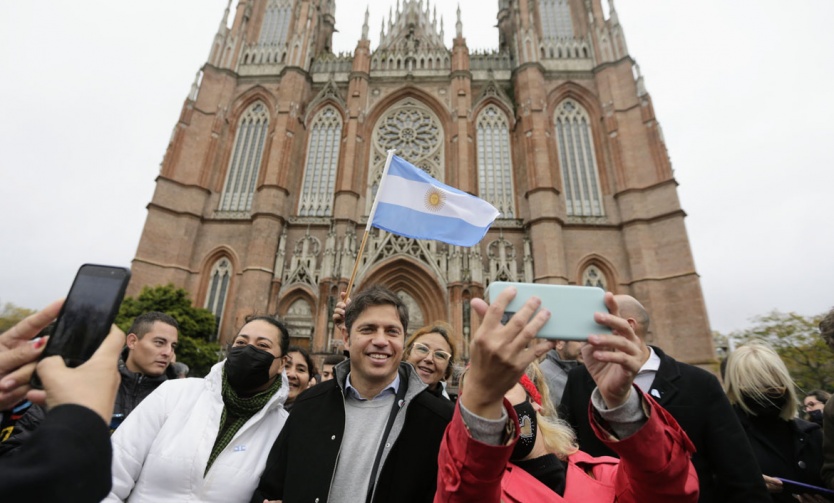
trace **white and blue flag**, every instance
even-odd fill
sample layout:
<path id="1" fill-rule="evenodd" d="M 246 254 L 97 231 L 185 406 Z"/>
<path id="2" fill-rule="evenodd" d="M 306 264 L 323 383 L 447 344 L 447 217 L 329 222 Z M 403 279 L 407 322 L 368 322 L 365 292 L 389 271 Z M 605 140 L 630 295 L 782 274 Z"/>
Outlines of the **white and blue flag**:
<path id="1" fill-rule="evenodd" d="M 469 247 L 476 245 L 484 236 L 492 223 L 501 213 L 488 202 L 442 183 L 418 168 L 390 152 L 368 223 L 368 229 L 372 226 L 403 236 L 420 239 L 432 239 L 455 245 Z"/>

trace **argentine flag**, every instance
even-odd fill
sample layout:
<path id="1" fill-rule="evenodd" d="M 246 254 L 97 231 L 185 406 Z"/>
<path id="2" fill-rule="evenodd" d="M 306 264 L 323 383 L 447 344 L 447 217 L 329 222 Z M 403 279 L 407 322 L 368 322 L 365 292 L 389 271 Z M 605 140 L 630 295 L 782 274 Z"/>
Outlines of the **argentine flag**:
<path id="1" fill-rule="evenodd" d="M 486 201 L 444 184 L 433 178 L 425 172 L 390 152 L 368 223 L 368 229 L 372 226 L 403 236 L 420 239 L 432 239 L 455 245 L 469 247 L 476 245 L 484 236 L 492 223 L 500 213 L 496 208 Z"/>

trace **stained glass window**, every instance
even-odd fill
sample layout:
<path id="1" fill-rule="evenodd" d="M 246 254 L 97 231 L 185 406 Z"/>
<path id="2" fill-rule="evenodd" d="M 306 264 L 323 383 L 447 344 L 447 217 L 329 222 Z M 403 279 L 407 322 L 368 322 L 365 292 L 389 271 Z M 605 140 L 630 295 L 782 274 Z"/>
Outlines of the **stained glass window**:
<path id="1" fill-rule="evenodd" d="M 369 212 L 383 171 L 387 150 L 393 148 L 398 156 L 422 169 L 438 180 L 444 181 L 444 133 L 439 121 L 433 112 L 421 103 L 411 98 L 407 98 L 395 104 L 380 118 L 375 127 L 373 137 L 373 147 L 370 162 L 367 203 L 366 211 Z"/>
<path id="2" fill-rule="evenodd" d="M 581 282 L 582 286 L 590 286 L 602 288 L 603 290 L 607 290 L 606 280 L 604 275 L 600 269 L 593 265 L 586 267 L 583 273 Z"/>
<path id="3" fill-rule="evenodd" d="M 211 269 L 208 292 L 206 297 L 205 308 L 210 310 L 215 316 L 217 327 L 221 326 L 223 314 L 232 274 L 232 268 L 229 260 L 225 257 L 218 260 Z"/>
<path id="4" fill-rule="evenodd" d="M 540 0 L 539 4 L 542 28 L 542 33 L 544 38 L 573 38 L 573 30 L 569 0 Z"/>
<path id="5" fill-rule="evenodd" d="M 477 156 L 479 183 L 479 196 L 494 205 L 501 213 L 501 218 L 514 218 L 514 203 L 508 121 L 505 115 L 495 105 L 488 105 L 479 115 L 477 123 Z"/>
<path id="6" fill-rule="evenodd" d="M 248 109 L 239 122 L 237 133 L 219 209 L 221 211 L 248 211 L 251 207 L 256 182 L 261 162 L 269 121 L 266 107 L 262 102 L 258 102 Z"/>
<path id="7" fill-rule="evenodd" d="M 567 208 L 567 214 L 571 216 L 603 216 L 603 210 L 598 179 L 598 172 L 589 117 L 586 111 L 573 100 L 567 99 L 558 106 L 555 115 L 555 126 Z"/>
<path id="8" fill-rule="evenodd" d="M 339 113 L 332 107 L 328 106 L 318 113 L 314 120 L 310 130 L 310 138 L 308 146 L 305 172 L 300 199 L 298 212 L 299 216 L 331 216 L 339 154 L 342 123 Z"/>
<path id="9" fill-rule="evenodd" d="M 263 45 L 285 44 L 287 41 L 287 37 L 292 14 L 291 9 L 291 2 L 288 0 L 270 0 L 267 6 L 263 23 L 261 29 L 259 43 Z"/>

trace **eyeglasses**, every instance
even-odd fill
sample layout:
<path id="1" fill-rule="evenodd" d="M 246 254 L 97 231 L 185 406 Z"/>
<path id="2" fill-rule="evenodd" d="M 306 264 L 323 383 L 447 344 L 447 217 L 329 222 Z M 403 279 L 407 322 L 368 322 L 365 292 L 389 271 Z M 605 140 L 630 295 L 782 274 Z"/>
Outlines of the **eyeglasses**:
<path id="1" fill-rule="evenodd" d="M 433 353 L 434 359 L 447 362 L 451 360 L 452 355 L 446 351 L 440 350 L 436 350 L 432 351 L 429 347 L 421 343 L 416 342 L 412 344 L 412 351 L 418 355 L 422 357 L 426 357 L 429 353 Z"/>
<path id="2" fill-rule="evenodd" d="M 803 409 L 807 411 L 808 409 L 819 406 L 823 405 L 823 403 L 821 402 L 808 402 L 810 403 L 806 403 L 803 405 Z"/>

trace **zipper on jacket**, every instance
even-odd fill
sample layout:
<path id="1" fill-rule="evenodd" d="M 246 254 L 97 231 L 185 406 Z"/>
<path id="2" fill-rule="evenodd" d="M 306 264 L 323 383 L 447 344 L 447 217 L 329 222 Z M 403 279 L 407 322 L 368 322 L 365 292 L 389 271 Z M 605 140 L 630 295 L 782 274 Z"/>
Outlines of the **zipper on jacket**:
<path id="1" fill-rule="evenodd" d="M 336 386 L 340 391 L 341 397 L 343 401 L 343 410 L 345 413 L 345 420 L 343 423 L 342 437 L 340 438 L 339 447 L 337 451 L 337 455 L 332 474 L 331 475 L 331 479 L 328 490 L 327 499 L 329 502 L 329 496 L 332 489 L 332 485 L 335 478 L 335 472 L 337 468 L 340 456 L 341 450 L 342 442 L 344 438 L 344 433 L 346 425 L 346 402 L 344 390 L 342 390 L 340 386 Z"/>

